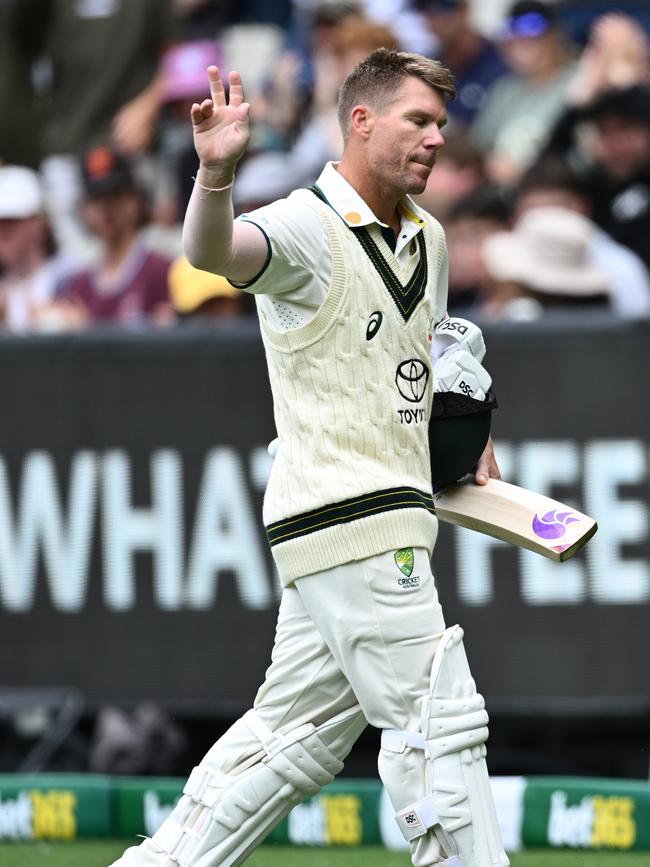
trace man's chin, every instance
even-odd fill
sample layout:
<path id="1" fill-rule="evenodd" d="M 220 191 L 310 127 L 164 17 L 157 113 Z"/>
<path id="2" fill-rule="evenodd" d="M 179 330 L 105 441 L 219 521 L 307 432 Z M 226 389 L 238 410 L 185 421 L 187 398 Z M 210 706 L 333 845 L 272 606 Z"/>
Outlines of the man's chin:
<path id="1" fill-rule="evenodd" d="M 428 174 L 425 178 L 414 176 L 411 181 L 409 188 L 406 192 L 410 195 L 418 195 L 424 192 L 427 186 L 428 178 Z"/>

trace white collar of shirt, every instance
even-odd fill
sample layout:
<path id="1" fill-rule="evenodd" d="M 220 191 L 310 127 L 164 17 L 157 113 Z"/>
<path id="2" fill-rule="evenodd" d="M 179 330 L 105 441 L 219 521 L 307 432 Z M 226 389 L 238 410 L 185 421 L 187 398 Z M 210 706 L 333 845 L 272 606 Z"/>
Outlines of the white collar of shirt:
<path id="1" fill-rule="evenodd" d="M 356 191 L 336 169 L 336 163 L 328 161 L 317 181 L 317 184 L 332 207 L 351 228 L 375 224 L 381 227 L 387 227 L 376 216 Z M 398 205 L 401 215 L 401 226 L 394 255 L 399 255 L 400 251 L 410 242 L 426 223 L 427 212 L 417 206 L 410 197 L 405 195 Z"/>

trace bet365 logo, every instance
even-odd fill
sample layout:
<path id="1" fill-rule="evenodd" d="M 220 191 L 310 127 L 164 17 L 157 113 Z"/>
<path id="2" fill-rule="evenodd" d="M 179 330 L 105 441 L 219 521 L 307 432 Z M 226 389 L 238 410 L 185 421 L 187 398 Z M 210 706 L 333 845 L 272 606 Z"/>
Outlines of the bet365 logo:
<path id="1" fill-rule="evenodd" d="M 77 796 L 70 790 L 43 790 L 34 789 L 29 791 L 19 791 L 15 798 L 0 797 L 0 839 L 21 840 L 45 839 L 58 840 L 73 840 L 77 834 L 77 818 L 76 814 Z"/>
<path id="2" fill-rule="evenodd" d="M 574 805 L 567 805 L 567 793 L 563 791 L 554 791 L 551 796 L 550 811 L 548 825 L 548 843 L 553 846 L 566 846 L 590 848 L 630 849 L 636 841 L 637 829 L 634 814 L 635 803 L 632 797 L 621 796 L 587 795 Z"/>

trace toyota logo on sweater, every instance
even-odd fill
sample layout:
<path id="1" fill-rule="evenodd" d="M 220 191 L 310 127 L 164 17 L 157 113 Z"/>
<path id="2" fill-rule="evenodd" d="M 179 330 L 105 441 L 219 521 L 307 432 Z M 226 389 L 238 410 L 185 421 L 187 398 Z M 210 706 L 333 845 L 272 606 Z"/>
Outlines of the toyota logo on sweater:
<path id="1" fill-rule="evenodd" d="M 402 397 L 406 400 L 412 403 L 420 403 L 423 399 L 425 395 L 429 377 L 429 367 L 419 359 L 409 359 L 404 361 L 397 367 L 396 376 L 396 385 Z"/>

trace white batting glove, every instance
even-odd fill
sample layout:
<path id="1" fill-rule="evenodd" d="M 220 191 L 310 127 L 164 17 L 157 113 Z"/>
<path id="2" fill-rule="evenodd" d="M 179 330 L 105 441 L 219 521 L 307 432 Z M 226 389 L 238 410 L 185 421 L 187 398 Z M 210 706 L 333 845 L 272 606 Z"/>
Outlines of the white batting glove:
<path id="1" fill-rule="evenodd" d="M 467 350 L 457 349 L 451 354 L 443 355 L 433 366 L 434 392 L 456 392 L 479 401 L 485 399 L 492 383 L 492 378 L 482 365 Z"/>
<path id="2" fill-rule="evenodd" d="M 482 362 L 485 355 L 486 349 L 481 330 L 477 325 L 465 319 L 458 317 L 448 317 L 436 325 L 431 342 L 431 359 L 434 366 L 439 358 L 454 353 L 458 350 L 468 351 L 478 362 Z"/>

